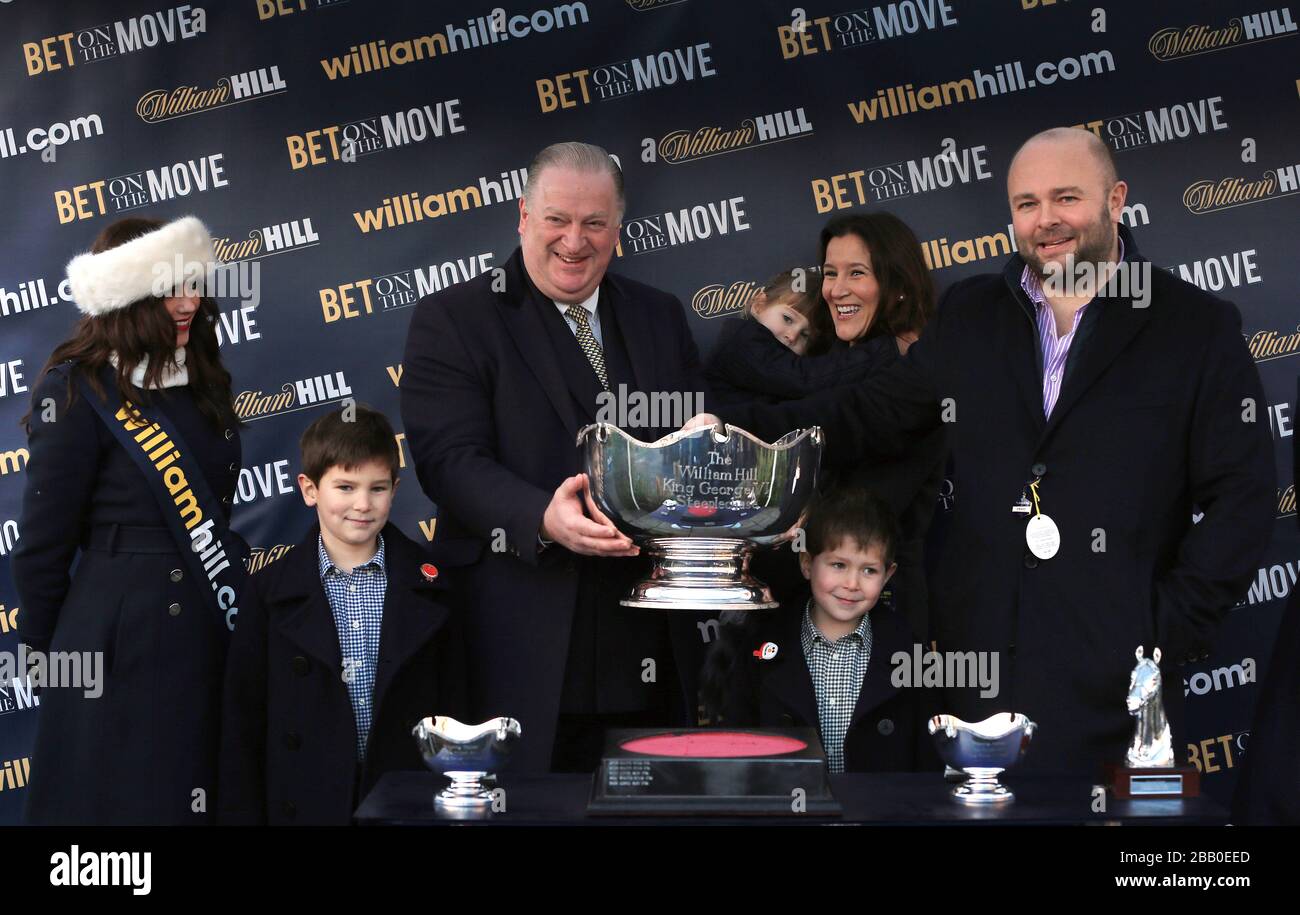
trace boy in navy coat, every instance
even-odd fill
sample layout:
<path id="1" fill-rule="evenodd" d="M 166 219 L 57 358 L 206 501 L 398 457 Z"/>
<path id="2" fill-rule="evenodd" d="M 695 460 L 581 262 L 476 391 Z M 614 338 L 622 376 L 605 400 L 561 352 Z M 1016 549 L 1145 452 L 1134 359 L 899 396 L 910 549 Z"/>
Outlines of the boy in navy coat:
<path id="1" fill-rule="evenodd" d="M 912 655 L 914 639 L 905 616 L 880 597 L 893 573 L 897 526 L 887 506 L 877 497 L 858 487 L 844 487 L 818 498 L 807 519 L 800 567 L 810 587 L 796 600 L 785 600 L 779 609 L 765 613 L 747 613 L 743 622 L 726 624 L 706 663 L 701 697 L 711 723 L 733 727 L 817 727 L 831 771 L 910 771 L 941 767 L 925 730 L 929 692 L 916 686 L 896 686 L 892 660 L 897 651 Z"/>
<path id="2" fill-rule="evenodd" d="M 219 792 L 219 822 L 226 824 L 348 824 L 357 805 L 386 771 L 423 768 L 411 730 L 423 716 L 462 713 L 464 675 L 459 627 L 445 602 L 446 579 L 415 544 L 387 521 L 396 485 L 399 460 L 393 429 L 383 415 L 358 405 L 352 418 L 333 412 L 312 423 L 301 438 L 303 472 L 297 478 L 305 503 L 316 508 L 318 522 L 293 551 L 249 580 L 234 633 L 226 672 Z"/>

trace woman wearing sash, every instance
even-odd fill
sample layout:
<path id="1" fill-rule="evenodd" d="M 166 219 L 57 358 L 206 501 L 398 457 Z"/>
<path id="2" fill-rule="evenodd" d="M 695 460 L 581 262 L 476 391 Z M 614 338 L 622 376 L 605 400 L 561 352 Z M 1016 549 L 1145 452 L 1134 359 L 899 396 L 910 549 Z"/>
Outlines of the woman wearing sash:
<path id="1" fill-rule="evenodd" d="M 168 223 L 142 218 L 121 219 L 103 230 L 90 250 L 68 263 L 68 278 L 81 316 L 69 339 L 55 348 L 34 389 L 28 428 L 30 460 L 22 503 L 21 539 L 12 564 L 23 613 L 21 637 L 30 652 L 48 652 L 26 808 L 27 822 L 45 824 L 204 824 L 213 812 L 223 660 L 236 613 L 246 545 L 227 528 L 240 461 L 239 423 L 232 410 L 231 377 L 221 364 L 215 330 L 217 303 L 198 294 L 212 263 L 212 241 L 199 219 L 188 217 Z"/>

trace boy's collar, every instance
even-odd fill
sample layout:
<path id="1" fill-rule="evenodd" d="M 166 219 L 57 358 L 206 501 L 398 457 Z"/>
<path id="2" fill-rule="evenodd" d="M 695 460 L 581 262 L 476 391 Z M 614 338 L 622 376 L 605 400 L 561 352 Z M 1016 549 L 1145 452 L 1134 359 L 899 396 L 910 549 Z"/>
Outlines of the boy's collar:
<path id="1" fill-rule="evenodd" d="M 320 575 L 323 581 L 330 569 L 336 569 L 342 574 L 346 574 L 331 557 L 324 543 L 323 535 L 318 526 L 317 533 L 318 555 L 318 566 Z M 373 564 L 378 566 L 381 572 L 386 571 L 385 545 L 382 530 L 376 534 L 376 549 L 370 558 L 353 567 L 352 572 Z"/>
<path id="2" fill-rule="evenodd" d="M 816 625 L 811 615 L 811 611 L 814 605 L 814 600 L 810 595 L 802 615 L 801 630 L 801 635 L 806 633 L 810 641 L 814 640 L 819 637 L 828 644 L 833 645 L 855 634 L 864 640 L 871 627 L 870 615 L 873 608 L 869 608 L 863 615 L 854 629 L 847 633 L 839 639 L 831 639 Z M 880 605 L 879 600 L 875 606 Z"/>

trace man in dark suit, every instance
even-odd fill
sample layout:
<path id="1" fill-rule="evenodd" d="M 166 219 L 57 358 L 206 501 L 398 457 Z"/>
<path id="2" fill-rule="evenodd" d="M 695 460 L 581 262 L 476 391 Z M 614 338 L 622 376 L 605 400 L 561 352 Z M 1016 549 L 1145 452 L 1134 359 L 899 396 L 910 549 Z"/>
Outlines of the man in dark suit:
<path id="1" fill-rule="evenodd" d="M 688 652 L 692 633 L 657 613 L 620 607 L 618 601 L 645 563 L 632 560 L 639 550 L 588 503 L 575 440 L 580 428 L 595 421 L 606 392 L 703 392 L 698 356 L 680 301 L 660 290 L 605 272 L 619 238 L 623 208 L 622 173 L 604 150 L 580 143 L 549 146 L 533 161 L 519 211 L 520 246 L 503 267 L 425 298 L 418 304 L 409 329 L 401 388 L 402 417 L 422 488 L 439 507 L 434 552 L 465 571 L 459 594 L 466 607 L 471 699 L 479 719 L 505 714 L 520 720 L 524 734 L 515 766 L 531 770 L 590 770 L 596 764 L 607 727 L 681 723 L 693 703 L 689 664 L 675 664 L 673 645 Z M 667 429 L 628 430 L 648 441 Z"/>
<path id="2" fill-rule="evenodd" d="M 950 424 L 956 496 L 951 529 L 931 584 L 932 632 L 939 650 L 999 652 L 1003 686 L 997 697 L 982 698 L 977 689 L 946 690 L 947 710 L 970 721 L 1003 711 L 1023 712 L 1040 725 L 1024 766 L 1099 775 L 1102 762 L 1119 761 L 1134 729 L 1124 704 L 1135 646 L 1161 647 L 1165 658 L 1164 701 L 1179 746 L 1184 707 L 1178 665 L 1207 655 L 1218 622 L 1242 595 L 1272 532 L 1275 477 L 1260 378 L 1242 339 L 1238 310 L 1141 259 L 1131 233 L 1118 224 L 1127 194 L 1106 146 L 1087 131 L 1059 128 L 1033 137 L 1018 152 L 1008 173 L 1008 190 L 1018 250 L 1001 273 L 965 279 L 950 289 L 922 339 L 888 372 L 809 400 L 734 411 L 725 418 L 758 434 L 816 423 L 826 429 L 829 462 L 900 453 L 909 439 L 943 421 Z M 1065 278 L 1088 280 L 1088 268 L 1117 282 L 1069 285 Z"/>

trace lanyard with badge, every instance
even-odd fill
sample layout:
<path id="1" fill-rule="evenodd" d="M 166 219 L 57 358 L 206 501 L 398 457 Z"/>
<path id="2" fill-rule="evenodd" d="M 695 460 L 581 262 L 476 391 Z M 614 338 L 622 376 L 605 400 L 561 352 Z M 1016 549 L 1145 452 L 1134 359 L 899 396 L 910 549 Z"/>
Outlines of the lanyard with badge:
<path id="1" fill-rule="evenodd" d="M 1033 480 L 1027 484 L 1016 504 L 1012 508 L 1013 513 L 1030 515 L 1025 532 L 1026 543 L 1031 553 L 1040 560 L 1050 559 L 1058 552 L 1060 544 L 1059 528 L 1050 516 L 1042 512 L 1039 485 L 1042 479 L 1042 475 L 1036 474 Z"/>

